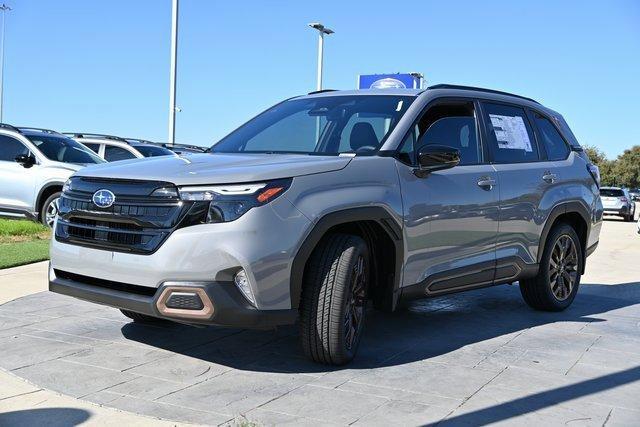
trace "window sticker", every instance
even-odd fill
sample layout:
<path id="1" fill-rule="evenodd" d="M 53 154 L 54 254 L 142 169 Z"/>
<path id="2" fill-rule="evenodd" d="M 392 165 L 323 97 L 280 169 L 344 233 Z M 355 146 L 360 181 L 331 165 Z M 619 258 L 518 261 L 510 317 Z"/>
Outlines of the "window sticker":
<path id="1" fill-rule="evenodd" d="M 498 143 L 498 147 L 502 149 L 513 149 L 524 150 L 527 152 L 533 152 L 532 147 L 523 118 L 519 116 L 509 116 L 490 114 L 490 118 L 495 135 Z"/>

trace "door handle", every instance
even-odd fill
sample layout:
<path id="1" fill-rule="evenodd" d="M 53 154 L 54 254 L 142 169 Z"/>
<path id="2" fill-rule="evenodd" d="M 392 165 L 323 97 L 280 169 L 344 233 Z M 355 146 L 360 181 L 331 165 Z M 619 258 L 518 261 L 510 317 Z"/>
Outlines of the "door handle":
<path id="1" fill-rule="evenodd" d="M 484 189 L 491 190 L 496 184 L 496 182 L 492 177 L 488 176 L 483 176 L 485 177 L 481 177 L 477 182 L 477 185 L 482 188 Z"/>
<path id="2" fill-rule="evenodd" d="M 557 175 L 548 171 L 546 171 L 543 176 L 542 178 L 545 182 L 549 183 L 553 183 L 556 181 L 557 177 Z"/>

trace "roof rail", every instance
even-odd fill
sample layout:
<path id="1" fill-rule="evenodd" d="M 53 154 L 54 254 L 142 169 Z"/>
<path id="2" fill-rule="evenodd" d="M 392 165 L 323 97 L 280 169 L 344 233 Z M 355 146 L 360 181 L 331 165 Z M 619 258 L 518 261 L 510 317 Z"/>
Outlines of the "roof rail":
<path id="1" fill-rule="evenodd" d="M 74 138 L 84 138 L 101 139 L 105 139 L 118 141 L 127 143 L 127 140 L 123 138 L 117 136 L 101 134 L 88 133 L 74 132 L 63 132 L 64 135 L 72 136 Z"/>
<path id="2" fill-rule="evenodd" d="M 317 94 L 326 92 L 330 92 L 337 91 L 336 89 L 320 89 L 322 90 L 313 91 L 308 93 L 308 95 Z"/>
<path id="3" fill-rule="evenodd" d="M 0 129 L 5 129 L 14 131 L 20 133 L 22 133 L 20 129 L 9 124 L 4 123 L 0 123 Z"/>
<path id="4" fill-rule="evenodd" d="M 54 134 L 58 134 L 59 132 L 52 130 L 43 128 L 29 127 L 17 126 L 17 128 L 21 131 L 39 131 L 45 133 Z"/>
<path id="5" fill-rule="evenodd" d="M 539 102 L 531 98 L 526 97 L 519 95 L 507 92 L 477 87 L 460 85 L 446 84 L 438 84 L 427 87 L 426 90 L 435 89 L 452 89 L 467 90 L 484 92 L 515 97 L 533 102 L 539 104 Z"/>
<path id="6" fill-rule="evenodd" d="M 129 138 L 125 137 L 124 140 L 130 143 L 135 143 L 150 144 L 154 144 L 154 143 L 148 140 L 141 139 L 137 138 Z"/>

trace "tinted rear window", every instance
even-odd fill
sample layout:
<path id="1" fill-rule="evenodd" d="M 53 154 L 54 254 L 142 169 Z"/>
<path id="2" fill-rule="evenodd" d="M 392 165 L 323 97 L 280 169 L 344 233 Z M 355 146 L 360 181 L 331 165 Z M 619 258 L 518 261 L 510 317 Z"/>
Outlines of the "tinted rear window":
<path id="1" fill-rule="evenodd" d="M 600 195 L 604 197 L 620 197 L 624 196 L 624 194 L 622 190 L 618 189 L 601 189 L 600 191 Z"/>

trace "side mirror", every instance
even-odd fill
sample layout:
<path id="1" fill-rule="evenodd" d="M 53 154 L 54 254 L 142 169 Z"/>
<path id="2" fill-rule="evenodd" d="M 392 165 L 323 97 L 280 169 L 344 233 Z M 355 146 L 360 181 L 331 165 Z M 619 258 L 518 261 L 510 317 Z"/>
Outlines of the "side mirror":
<path id="1" fill-rule="evenodd" d="M 20 154 L 22 155 L 18 155 L 15 159 L 16 162 L 20 164 L 25 168 L 29 168 L 34 165 L 36 161 L 34 157 L 30 154 Z"/>
<path id="2" fill-rule="evenodd" d="M 448 146 L 438 145 L 424 145 L 418 151 L 418 163 L 419 167 L 416 172 L 421 176 L 425 176 L 430 173 L 436 171 L 451 168 L 459 164 L 460 162 L 460 150 Z"/>

